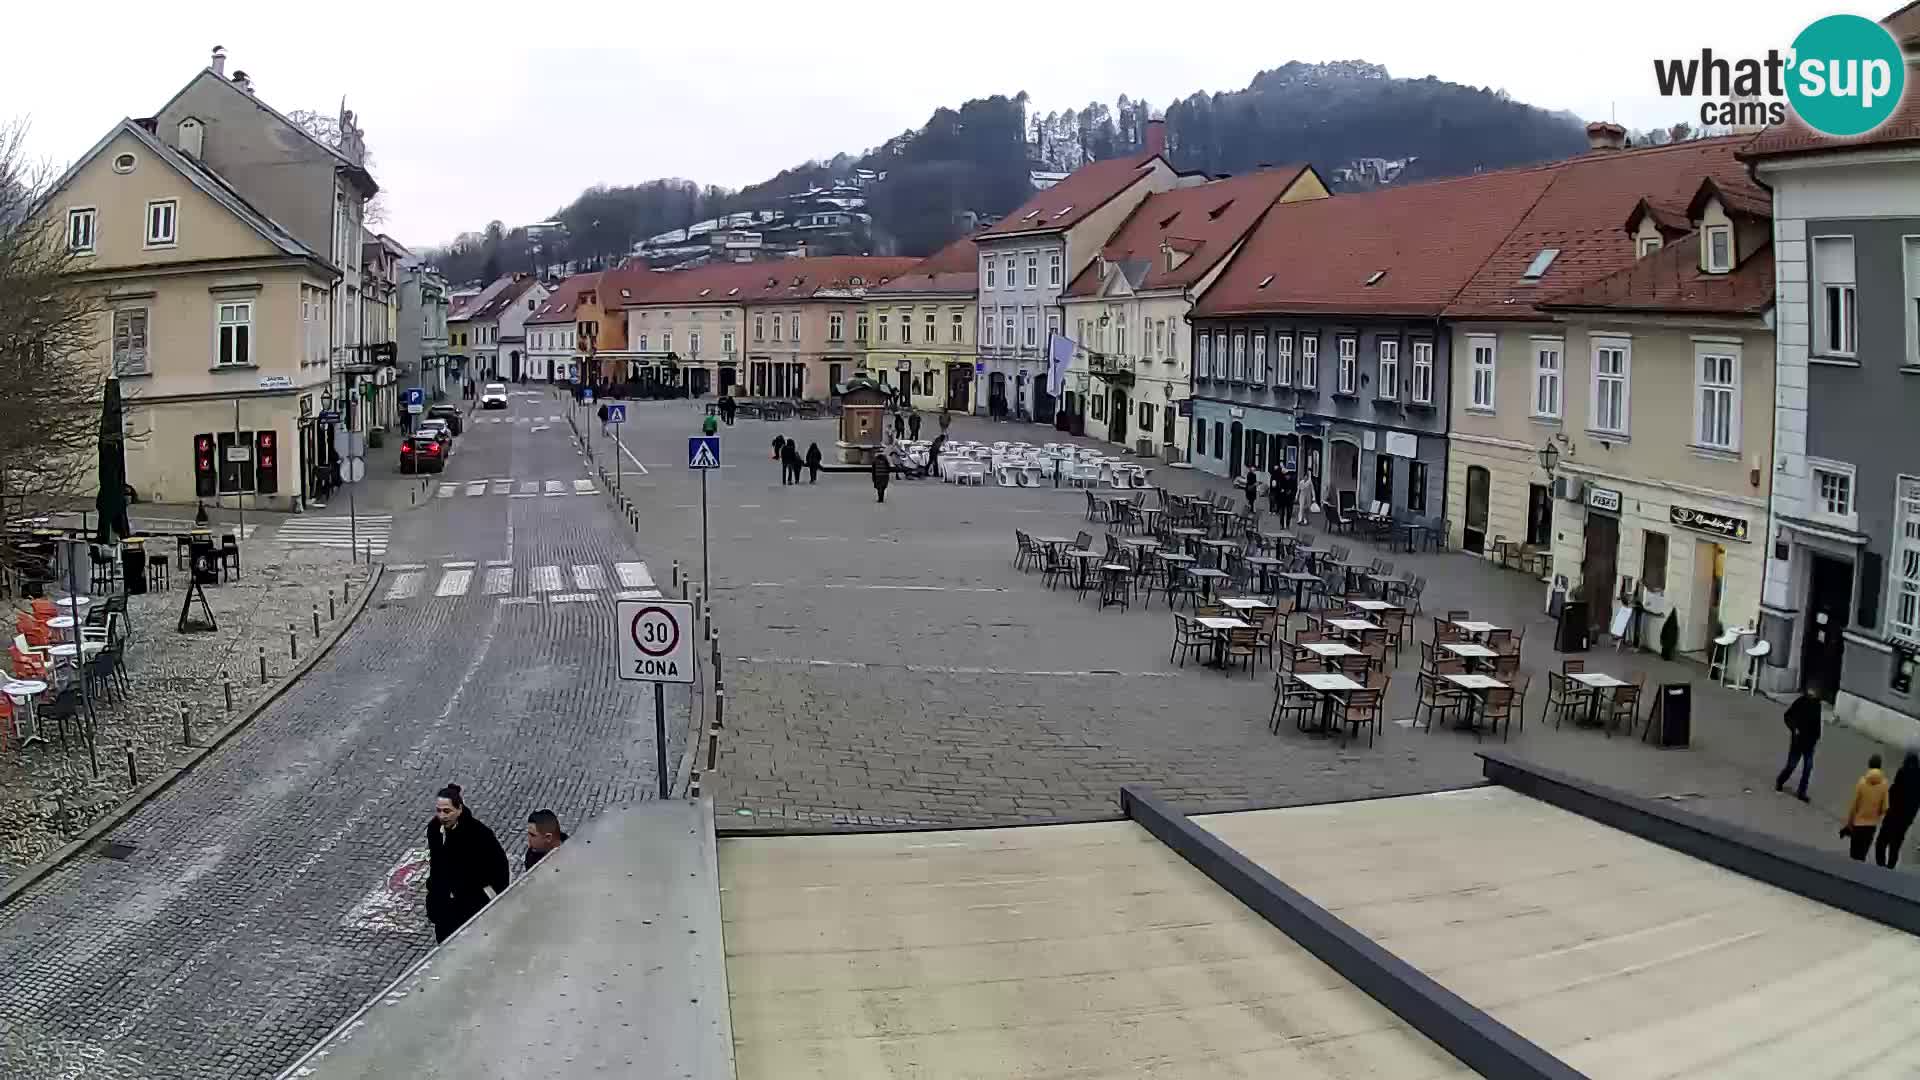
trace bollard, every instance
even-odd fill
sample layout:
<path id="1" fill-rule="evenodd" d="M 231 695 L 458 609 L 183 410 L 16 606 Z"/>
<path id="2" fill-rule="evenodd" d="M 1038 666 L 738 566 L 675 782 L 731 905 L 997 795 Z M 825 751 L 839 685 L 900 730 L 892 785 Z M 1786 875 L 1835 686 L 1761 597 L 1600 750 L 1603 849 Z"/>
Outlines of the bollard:
<path id="1" fill-rule="evenodd" d="M 133 748 L 129 746 L 127 750 L 127 764 L 131 788 L 138 788 L 140 783 L 135 756 Z"/>
<path id="2" fill-rule="evenodd" d="M 180 709 L 182 737 L 183 744 L 190 747 L 194 745 L 192 736 L 190 714 L 188 707 L 184 703 Z"/>
<path id="3" fill-rule="evenodd" d="M 681 581 L 681 572 L 679 560 L 673 560 L 671 568 L 670 588 L 675 588 L 680 587 Z"/>
<path id="4" fill-rule="evenodd" d="M 312 605 L 312 624 L 314 636 L 317 638 L 320 632 L 320 620 L 317 603 Z"/>
<path id="5" fill-rule="evenodd" d="M 717 686 L 715 692 L 715 712 L 713 728 L 716 733 L 724 728 L 724 718 L 725 692 L 723 688 Z"/>
<path id="6" fill-rule="evenodd" d="M 295 623 L 288 623 L 288 629 L 290 652 L 290 659 L 294 661 L 298 660 L 297 641 L 297 629 Z"/>
<path id="7" fill-rule="evenodd" d="M 708 749 L 706 767 L 706 772 L 713 772 L 717 766 L 717 747 L 720 730 L 717 724 L 709 728 L 708 737 Z"/>
<path id="8" fill-rule="evenodd" d="M 220 674 L 224 693 L 226 713 L 230 715 L 233 711 L 233 688 L 227 672 L 223 670 Z"/>
<path id="9" fill-rule="evenodd" d="M 336 617 L 336 610 L 334 597 L 329 591 L 329 613 L 328 618 L 329 622 L 333 621 Z"/>
<path id="10" fill-rule="evenodd" d="M 259 677 L 261 686 L 267 684 L 267 664 L 264 652 L 264 646 L 260 646 L 258 649 Z"/>
<path id="11" fill-rule="evenodd" d="M 712 667 L 717 687 L 721 679 L 721 658 L 717 635 L 713 638 L 712 653 Z"/>
<path id="12" fill-rule="evenodd" d="M 417 493 L 411 490 L 410 489 L 409 496 L 410 506 L 416 505 Z"/>

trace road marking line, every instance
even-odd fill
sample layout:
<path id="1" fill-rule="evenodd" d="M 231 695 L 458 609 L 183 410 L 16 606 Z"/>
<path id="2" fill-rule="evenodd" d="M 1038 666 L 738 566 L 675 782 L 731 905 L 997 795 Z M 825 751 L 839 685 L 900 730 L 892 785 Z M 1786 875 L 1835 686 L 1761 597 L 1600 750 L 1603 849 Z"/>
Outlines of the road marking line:
<path id="1" fill-rule="evenodd" d="M 604 589 L 606 583 L 602 567 L 597 564 L 580 564 L 572 566 L 572 572 L 576 588 L 583 591 Z"/>
<path id="2" fill-rule="evenodd" d="M 391 572 L 395 572 L 424 570 L 426 568 L 425 564 L 413 563 L 411 564 L 398 564 L 390 565 L 387 569 Z"/>
<path id="3" fill-rule="evenodd" d="M 513 564 L 512 559 L 489 559 L 486 563 L 487 566 L 492 567 L 509 566 Z"/>
<path id="4" fill-rule="evenodd" d="M 540 481 L 522 481 L 519 486 L 519 492 L 523 494 L 535 494 L 539 492 L 540 488 Z"/>
<path id="5" fill-rule="evenodd" d="M 512 605 L 535 604 L 540 602 L 539 597 L 528 596 L 524 597 L 502 597 L 497 602 L 501 606 Z"/>
<path id="6" fill-rule="evenodd" d="M 643 589 L 637 590 L 624 591 L 617 594 L 617 599 L 624 600 L 651 599 L 662 598 L 662 593 L 657 589 Z"/>
<path id="7" fill-rule="evenodd" d="M 495 567 L 488 570 L 484 581 L 483 594 L 495 596 L 501 595 L 511 591 L 513 572 L 512 567 Z"/>
<path id="8" fill-rule="evenodd" d="M 485 480 L 467 482 L 466 491 L 466 495 L 470 497 L 483 495 L 486 493 L 488 484 Z"/>
<path id="9" fill-rule="evenodd" d="M 544 424 L 538 424 L 540 425 L 535 425 L 530 428 L 530 432 L 538 432 L 546 430 L 549 430 L 549 426 Z"/>
<path id="10" fill-rule="evenodd" d="M 450 498 L 455 494 L 458 489 L 458 485 L 450 483 L 441 483 L 438 487 L 436 494 L 436 498 Z"/>
<path id="11" fill-rule="evenodd" d="M 760 509 L 762 504 L 740 504 L 738 508 L 745 509 Z"/>
<path id="12" fill-rule="evenodd" d="M 588 495 L 597 494 L 598 490 L 591 479 L 576 479 L 572 482 L 575 495 Z"/>
<path id="13" fill-rule="evenodd" d="M 557 594 L 549 598 L 550 603 L 566 603 L 589 602 L 598 598 L 592 593 L 566 593 L 564 594 Z"/>
<path id="14" fill-rule="evenodd" d="M 508 497 L 512 499 L 519 499 L 539 497 L 538 493 L 517 493 Z"/>
<path id="15" fill-rule="evenodd" d="M 448 597 L 465 595 L 469 588 L 472 576 L 472 569 L 452 569 L 444 573 L 435 591 L 436 597 Z"/>
<path id="16" fill-rule="evenodd" d="M 424 572 L 414 571 L 399 574 L 385 596 L 385 600 L 395 600 L 408 599 L 418 594 L 425 577 Z"/>
<path id="17" fill-rule="evenodd" d="M 533 568 L 531 588 L 532 592 L 555 592 L 563 587 L 559 566 L 548 565 Z"/>
<path id="18" fill-rule="evenodd" d="M 620 562 L 615 564 L 615 570 L 623 589 L 641 589 L 653 587 L 655 582 L 645 562 Z"/>
<path id="19" fill-rule="evenodd" d="M 444 569 L 470 569 L 476 567 L 476 562 L 470 561 L 442 561 L 441 566 Z"/>
<path id="20" fill-rule="evenodd" d="M 1057 678 L 1062 677 L 1091 678 L 1133 677 L 1148 678 L 1175 678 L 1178 674 L 1169 672 L 1098 670 L 1054 671 L 875 663 L 780 657 L 736 657 L 736 662 L 761 664 L 859 669 L 891 669 L 919 673 L 958 675 L 988 675 Z"/>
<path id="21" fill-rule="evenodd" d="M 492 486 L 491 494 L 496 495 L 502 495 L 507 494 L 511 491 L 512 485 L 512 481 L 508 479 L 496 479 L 491 482 Z"/>
<path id="22" fill-rule="evenodd" d="M 554 496 L 558 496 L 566 494 L 561 481 L 557 480 L 549 480 L 545 482 L 545 488 L 544 495 L 549 497 Z"/>

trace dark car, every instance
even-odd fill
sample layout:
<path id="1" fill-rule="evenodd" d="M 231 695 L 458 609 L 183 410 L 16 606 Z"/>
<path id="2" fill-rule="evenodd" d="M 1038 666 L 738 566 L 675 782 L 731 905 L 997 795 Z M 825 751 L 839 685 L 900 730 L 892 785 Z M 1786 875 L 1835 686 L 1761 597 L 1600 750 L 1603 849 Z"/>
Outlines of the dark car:
<path id="1" fill-rule="evenodd" d="M 451 405 L 435 405 L 426 410 L 426 418 L 441 419 L 446 421 L 452 434 L 456 436 L 463 434 L 463 418 L 459 408 Z"/>
<path id="2" fill-rule="evenodd" d="M 400 469 L 401 473 L 443 472 L 446 464 L 448 443 L 436 434 L 408 436 L 401 444 Z"/>

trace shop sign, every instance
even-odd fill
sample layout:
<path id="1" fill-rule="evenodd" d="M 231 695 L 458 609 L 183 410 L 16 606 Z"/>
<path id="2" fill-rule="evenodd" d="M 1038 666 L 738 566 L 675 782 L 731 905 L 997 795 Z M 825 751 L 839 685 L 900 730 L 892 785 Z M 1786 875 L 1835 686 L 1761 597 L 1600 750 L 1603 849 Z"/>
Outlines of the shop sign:
<path id="1" fill-rule="evenodd" d="M 1670 522 L 1675 526 L 1742 542 L 1749 542 L 1749 524 L 1746 519 L 1714 513 L 1683 506 L 1675 505 L 1670 507 Z"/>
<path id="2" fill-rule="evenodd" d="M 1417 459 L 1418 437 L 1410 433 L 1402 432 L 1385 432 L 1384 450 L 1389 455 L 1406 459 Z"/>
<path id="3" fill-rule="evenodd" d="M 1619 513 L 1622 503 L 1621 494 L 1618 490 L 1595 487 L 1589 487 L 1587 500 L 1589 507 L 1609 512 Z"/>

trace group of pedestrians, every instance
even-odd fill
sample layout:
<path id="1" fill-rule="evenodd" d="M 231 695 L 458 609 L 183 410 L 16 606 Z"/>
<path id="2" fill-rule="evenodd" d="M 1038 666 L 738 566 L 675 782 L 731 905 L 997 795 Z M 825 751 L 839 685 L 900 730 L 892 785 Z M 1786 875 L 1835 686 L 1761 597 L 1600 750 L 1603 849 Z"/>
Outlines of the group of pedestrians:
<path id="1" fill-rule="evenodd" d="M 1920 753 L 1909 750 L 1891 782 L 1884 775 L 1881 755 L 1870 755 L 1867 770 L 1857 781 L 1839 836 L 1848 841 L 1848 854 L 1853 860 L 1864 862 L 1871 850 L 1879 867 L 1896 868 L 1900 850 L 1920 808 Z M 1782 791 L 1796 768 L 1800 771 L 1795 795 L 1803 802 L 1809 801 L 1808 786 L 1812 764 L 1823 723 L 1819 686 L 1810 683 L 1787 709 L 1784 720 L 1790 734 L 1787 762 L 1776 778 L 1775 791 Z"/>
<path id="2" fill-rule="evenodd" d="M 434 814 L 427 826 L 429 861 L 426 913 L 434 928 L 436 942 L 442 942 L 508 887 L 510 875 L 507 857 L 495 833 L 465 805 L 460 784 L 448 784 L 436 793 Z M 537 809 L 529 815 L 526 829 L 527 849 L 522 869 L 529 870 L 569 838 L 551 809 Z"/>
<path id="3" fill-rule="evenodd" d="M 723 393 L 716 403 L 716 409 L 722 421 L 728 426 L 734 426 L 737 410 L 737 401 L 728 393 Z"/>
<path id="4" fill-rule="evenodd" d="M 896 440 L 904 438 L 918 441 L 922 424 L 922 417 L 916 409 L 895 406 L 892 411 L 893 434 Z"/>
<path id="5" fill-rule="evenodd" d="M 797 442 L 776 434 L 772 442 L 772 457 L 781 464 L 782 485 L 796 484 L 800 483 L 802 468 L 808 473 L 808 483 L 815 484 L 824 458 L 817 442 L 811 443 L 803 458 L 797 448 Z"/>

